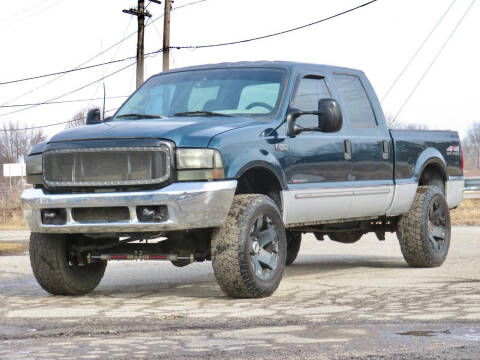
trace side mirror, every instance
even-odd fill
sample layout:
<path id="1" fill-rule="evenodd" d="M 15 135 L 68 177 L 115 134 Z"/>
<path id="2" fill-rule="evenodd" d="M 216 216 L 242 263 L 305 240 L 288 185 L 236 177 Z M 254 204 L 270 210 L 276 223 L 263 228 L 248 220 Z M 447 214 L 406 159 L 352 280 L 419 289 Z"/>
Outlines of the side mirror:
<path id="1" fill-rule="evenodd" d="M 87 114 L 86 121 L 86 125 L 98 124 L 102 122 L 100 109 L 98 108 L 94 108 L 90 110 L 89 110 Z"/>
<path id="2" fill-rule="evenodd" d="M 343 117 L 338 102 L 334 99 L 327 98 L 319 100 L 318 111 L 300 111 L 296 109 L 290 109 L 287 118 L 287 135 L 293 137 L 304 131 L 315 131 L 328 133 L 332 132 L 336 132 L 341 129 L 343 122 Z M 304 128 L 296 124 L 297 118 L 303 115 L 318 115 L 318 126 L 314 128 Z"/>
<path id="3" fill-rule="evenodd" d="M 329 133 L 338 131 L 342 128 L 343 122 L 343 116 L 338 102 L 334 99 L 326 98 L 319 100 L 318 109 L 319 114 L 318 131 Z"/>

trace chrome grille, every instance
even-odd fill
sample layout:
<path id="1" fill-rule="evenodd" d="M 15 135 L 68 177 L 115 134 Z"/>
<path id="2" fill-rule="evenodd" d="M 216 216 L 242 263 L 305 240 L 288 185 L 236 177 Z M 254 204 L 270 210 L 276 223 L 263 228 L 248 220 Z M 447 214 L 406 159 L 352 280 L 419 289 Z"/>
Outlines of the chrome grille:
<path id="1" fill-rule="evenodd" d="M 170 177 L 170 155 L 168 146 L 158 146 L 156 147 L 121 147 L 54 150 L 45 152 L 43 158 L 44 180 L 48 187 L 67 186 L 105 186 L 128 185 L 142 185 L 162 183 Z"/>

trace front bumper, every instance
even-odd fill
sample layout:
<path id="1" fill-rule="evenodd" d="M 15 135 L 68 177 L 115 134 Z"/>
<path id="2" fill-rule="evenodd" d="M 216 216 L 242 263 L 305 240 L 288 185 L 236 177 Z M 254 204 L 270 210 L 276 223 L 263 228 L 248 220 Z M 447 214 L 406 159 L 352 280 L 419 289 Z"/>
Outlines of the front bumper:
<path id="1" fill-rule="evenodd" d="M 101 233 L 166 231 L 213 227 L 224 225 L 237 185 L 237 181 L 232 181 L 196 182 L 175 183 L 158 190 L 131 192 L 64 194 L 47 194 L 41 189 L 26 189 L 22 194 L 22 203 L 25 218 L 31 231 L 39 233 Z M 129 221 L 110 222 L 99 219 L 94 222 L 77 222 L 72 216 L 72 208 L 108 208 L 110 207 L 128 207 L 130 216 Z M 137 216 L 136 206 L 151 206 L 154 205 L 165 205 L 168 210 L 168 219 L 163 222 L 140 222 Z M 49 225 L 42 223 L 41 209 L 66 209 L 66 223 L 61 225 Z"/>

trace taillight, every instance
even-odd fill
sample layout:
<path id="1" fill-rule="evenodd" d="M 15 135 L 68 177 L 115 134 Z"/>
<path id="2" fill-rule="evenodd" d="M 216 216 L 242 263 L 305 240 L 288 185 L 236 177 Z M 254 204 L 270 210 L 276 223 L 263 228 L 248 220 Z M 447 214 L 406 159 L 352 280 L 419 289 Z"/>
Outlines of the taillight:
<path id="1" fill-rule="evenodd" d="M 462 171 L 462 175 L 464 171 L 464 158 L 463 147 L 461 147 L 461 159 Z"/>

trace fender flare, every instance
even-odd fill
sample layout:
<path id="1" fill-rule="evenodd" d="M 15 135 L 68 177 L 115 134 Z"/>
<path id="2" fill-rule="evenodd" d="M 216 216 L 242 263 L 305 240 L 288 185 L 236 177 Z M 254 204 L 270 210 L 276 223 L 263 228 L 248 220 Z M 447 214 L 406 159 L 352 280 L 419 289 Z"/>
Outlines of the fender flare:
<path id="1" fill-rule="evenodd" d="M 287 190 L 286 182 L 282 173 L 271 164 L 265 161 L 253 161 L 246 164 L 237 171 L 234 177 L 238 179 L 248 171 L 254 168 L 262 168 L 272 173 L 279 183 L 282 190 Z"/>
<path id="2" fill-rule="evenodd" d="M 433 164 L 439 168 L 442 175 L 445 181 L 447 181 L 449 177 L 448 175 L 448 171 L 446 166 L 446 162 L 442 154 L 437 149 L 433 148 L 427 148 L 422 152 L 418 158 L 416 165 L 413 171 L 413 179 L 418 183 L 426 167 Z"/>

